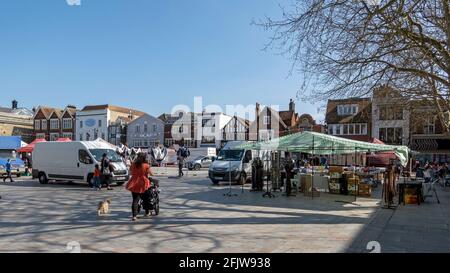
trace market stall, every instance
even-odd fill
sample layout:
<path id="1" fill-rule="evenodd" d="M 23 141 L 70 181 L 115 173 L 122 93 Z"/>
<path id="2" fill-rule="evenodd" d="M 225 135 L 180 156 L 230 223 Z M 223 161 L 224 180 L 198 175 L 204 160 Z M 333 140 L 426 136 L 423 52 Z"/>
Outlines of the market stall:
<path id="1" fill-rule="evenodd" d="M 253 143 L 247 143 L 240 146 L 240 148 L 256 150 L 266 150 L 279 152 L 296 152 L 314 155 L 352 155 L 356 158 L 358 154 L 366 153 L 393 152 L 401 165 L 406 166 L 408 162 L 409 154 L 409 148 L 405 146 L 398 146 L 358 141 L 312 132 L 302 132 L 271 140 Z M 377 169 L 373 169 L 371 174 L 368 169 L 363 166 L 353 166 L 349 167 L 337 166 L 330 166 L 326 168 L 323 166 L 309 166 L 299 171 L 302 172 L 294 178 L 298 183 L 305 194 L 312 197 L 319 196 L 321 191 L 326 191 L 332 193 L 346 194 L 358 196 L 370 196 L 372 184 L 374 180 L 375 175 L 379 175 L 382 171 Z"/>

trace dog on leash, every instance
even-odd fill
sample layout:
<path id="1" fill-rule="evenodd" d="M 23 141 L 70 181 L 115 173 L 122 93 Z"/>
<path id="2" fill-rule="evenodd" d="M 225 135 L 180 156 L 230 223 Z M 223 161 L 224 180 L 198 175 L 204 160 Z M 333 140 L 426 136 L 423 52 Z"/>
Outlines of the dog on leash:
<path id="1" fill-rule="evenodd" d="M 108 199 L 99 203 L 98 208 L 98 214 L 99 216 L 104 215 L 106 215 L 110 213 L 111 200 L 109 199 Z"/>

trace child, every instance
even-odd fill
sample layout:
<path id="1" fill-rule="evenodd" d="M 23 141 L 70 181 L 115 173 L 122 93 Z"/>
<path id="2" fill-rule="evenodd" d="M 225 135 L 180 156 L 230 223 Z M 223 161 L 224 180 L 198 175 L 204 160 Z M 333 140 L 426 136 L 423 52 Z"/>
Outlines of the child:
<path id="1" fill-rule="evenodd" d="M 101 190 L 101 183 L 100 178 L 101 174 L 99 165 L 97 164 L 96 163 L 95 168 L 93 180 L 93 188 L 99 190 Z"/>

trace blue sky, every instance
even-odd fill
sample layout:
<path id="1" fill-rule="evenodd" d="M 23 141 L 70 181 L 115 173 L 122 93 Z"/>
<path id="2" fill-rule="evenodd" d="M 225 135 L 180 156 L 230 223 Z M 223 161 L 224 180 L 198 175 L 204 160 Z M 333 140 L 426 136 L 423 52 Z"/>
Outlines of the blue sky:
<path id="1" fill-rule="evenodd" d="M 80 107 L 85 105 L 110 103 L 142 110 L 154 115 L 170 111 L 174 105 L 183 104 L 193 107 L 194 96 L 202 96 L 205 104 L 217 104 L 223 107 L 227 104 L 253 104 L 257 101 L 263 104 L 280 105 L 281 109 L 287 108 L 289 99 L 294 97 L 301 83 L 300 75 L 289 75 L 291 64 L 287 58 L 279 55 L 274 51 L 263 51 L 264 45 L 269 41 L 270 33 L 251 24 L 252 19 L 263 19 L 265 15 L 278 18 L 282 15 L 279 5 L 288 6 L 291 0 L 81 0 L 81 6 L 68 6 L 65 0 L 0 0 L 0 88 L 1 96 L 0 105 L 7 106 L 14 97 L 22 106 L 31 107 L 39 105 L 62 107 L 70 103 Z M 297 108 L 300 113 L 307 112 L 323 119 L 317 112 L 317 106 L 297 101 Z"/>

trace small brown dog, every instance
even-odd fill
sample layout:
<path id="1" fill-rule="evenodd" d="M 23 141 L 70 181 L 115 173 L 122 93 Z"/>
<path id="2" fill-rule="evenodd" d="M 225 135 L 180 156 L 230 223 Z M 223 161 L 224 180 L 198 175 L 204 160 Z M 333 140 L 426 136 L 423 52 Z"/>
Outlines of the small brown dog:
<path id="1" fill-rule="evenodd" d="M 98 208 L 98 214 L 99 216 L 109 214 L 110 212 L 111 201 L 110 198 L 99 203 Z"/>

